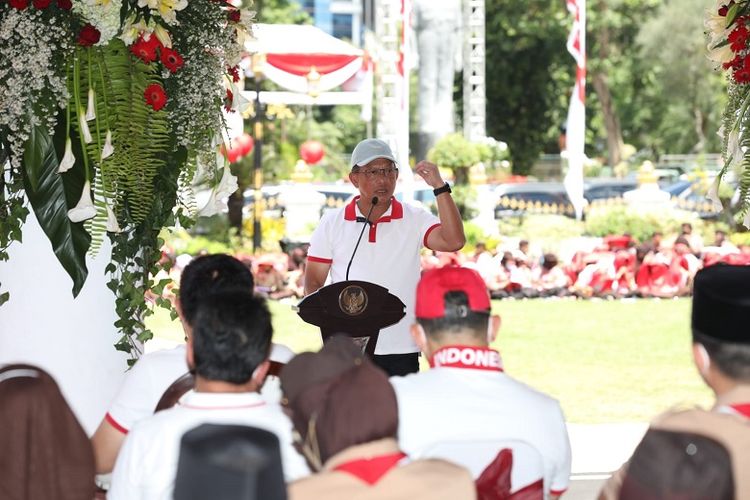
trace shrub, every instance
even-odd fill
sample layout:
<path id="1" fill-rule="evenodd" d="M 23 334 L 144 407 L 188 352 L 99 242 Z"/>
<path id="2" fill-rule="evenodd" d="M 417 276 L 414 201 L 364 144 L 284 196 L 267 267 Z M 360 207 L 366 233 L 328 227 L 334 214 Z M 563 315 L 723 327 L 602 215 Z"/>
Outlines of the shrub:
<path id="1" fill-rule="evenodd" d="M 650 238 L 652 233 L 657 231 L 661 232 L 666 236 L 679 231 L 680 224 L 686 222 L 691 223 L 695 233 L 702 233 L 704 224 L 694 213 L 673 209 L 643 212 L 624 206 L 604 206 L 592 208 L 588 211 L 585 226 L 587 234 L 594 236 L 604 236 L 612 234 L 629 234 L 642 243 Z"/>

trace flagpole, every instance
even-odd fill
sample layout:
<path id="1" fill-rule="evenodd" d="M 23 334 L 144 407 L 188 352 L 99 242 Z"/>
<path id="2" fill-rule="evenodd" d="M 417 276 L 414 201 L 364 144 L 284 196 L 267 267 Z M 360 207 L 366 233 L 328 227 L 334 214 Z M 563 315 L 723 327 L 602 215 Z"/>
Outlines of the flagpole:
<path id="1" fill-rule="evenodd" d="M 585 201 L 583 194 L 583 164 L 585 157 L 585 132 L 586 128 L 585 115 L 586 46 L 586 0 L 567 0 L 567 7 L 573 18 L 573 25 L 567 41 L 567 49 L 576 62 L 576 78 L 569 105 L 566 128 L 566 148 L 568 163 L 568 170 L 565 176 L 564 183 L 569 198 L 575 210 L 576 218 L 581 220 Z"/>

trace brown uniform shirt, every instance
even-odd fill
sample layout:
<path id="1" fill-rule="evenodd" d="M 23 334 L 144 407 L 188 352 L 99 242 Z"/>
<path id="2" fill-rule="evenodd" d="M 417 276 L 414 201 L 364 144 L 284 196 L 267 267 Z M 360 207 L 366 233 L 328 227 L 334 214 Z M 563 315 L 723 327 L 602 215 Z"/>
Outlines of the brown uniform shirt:
<path id="1" fill-rule="evenodd" d="M 392 468 L 376 484 L 370 485 L 349 473 L 334 470 L 338 465 L 353 460 L 397 452 L 398 448 L 396 440 L 386 439 L 349 448 L 330 458 L 321 472 L 294 482 L 288 486 L 289 500 L 465 500 L 472 500 L 476 498 L 476 489 L 470 473 L 464 468 L 443 460 L 418 460 Z"/>
<path id="2" fill-rule="evenodd" d="M 668 412 L 656 418 L 650 426 L 654 429 L 694 433 L 714 439 L 726 448 L 731 457 L 736 498 L 740 500 L 750 499 L 750 418 L 730 412 L 729 405 L 750 404 L 750 386 L 745 385 L 737 387 L 720 397 L 711 411 L 696 409 Z M 618 498 L 621 485 L 627 471 L 627 462 L 607 481 L 599 495 L 599 500 L 614 500 Z"/>

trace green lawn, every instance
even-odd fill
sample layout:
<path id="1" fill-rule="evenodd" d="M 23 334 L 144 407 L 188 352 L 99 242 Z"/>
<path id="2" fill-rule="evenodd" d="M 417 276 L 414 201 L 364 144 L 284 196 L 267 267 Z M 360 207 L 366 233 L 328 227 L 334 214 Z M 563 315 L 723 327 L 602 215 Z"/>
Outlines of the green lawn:
<path id="1" fill-rule="evenodd" d="M 601 301 L 538 300 L 520 301 L 493 301 L 493 310 L 502 316 L 502 325 L 495 346 L 501 350 L 507 373 L 557 398 L 561 403 L 569 421 L 579 423 L 647 421 L 659 413 L 675 405 L 710 404 L 711 397 L 692 364 L 689 331 L 690 301 L 686 299 L 675 300 Z M 298 352 L 318 349 L 321 344 L 317 330 L 299 319 L 288 304 L 270 303 L 274 315 L 275 341 L 286 345 Z M 160 311 L 149 319 L 149 325 L 159 337 L 179 340 L 182 336 L 180 326 L 170 322 L 167 314 Z"/>

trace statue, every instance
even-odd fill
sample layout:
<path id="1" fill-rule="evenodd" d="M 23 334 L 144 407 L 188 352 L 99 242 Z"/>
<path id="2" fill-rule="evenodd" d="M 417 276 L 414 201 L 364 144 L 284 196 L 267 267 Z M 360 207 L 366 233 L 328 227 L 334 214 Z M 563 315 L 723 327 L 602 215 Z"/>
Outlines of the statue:
<path id="1" fill-rule="evenodd" d="M 462 38 L 462 15 L 461 0 L 414 0 L 413 9 L 413 27 L 417 39 L 418 83 L 417 105 L 418 113 L 418 144 L 415 156 L 424 159 L 429 150 L 439 138 L 454 131 L 453 86 L 455 72 L 461 70 Z"/>

